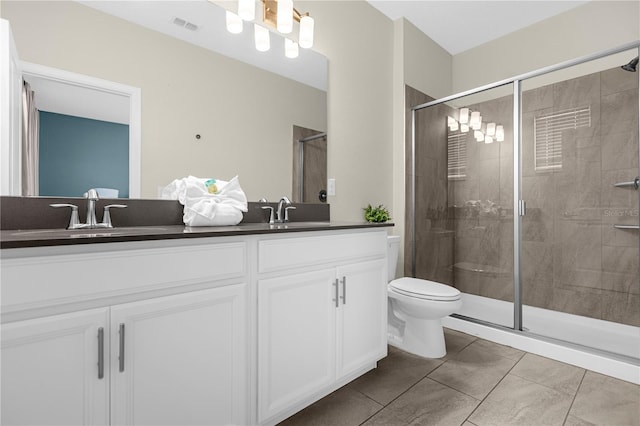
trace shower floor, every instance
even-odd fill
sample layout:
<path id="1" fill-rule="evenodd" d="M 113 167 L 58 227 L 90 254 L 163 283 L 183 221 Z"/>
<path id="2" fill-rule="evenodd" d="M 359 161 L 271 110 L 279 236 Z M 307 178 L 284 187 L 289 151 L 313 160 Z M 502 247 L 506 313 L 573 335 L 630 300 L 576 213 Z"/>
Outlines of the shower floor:
<path id="1" fill-rule="evenodd" d="M 518 333 L 451 317 L 444 318 L 443 324 L 448 327 L 501 343 L 604 373 L 636 383 L 640 383 L 640 327 L 636 327 L 523 305 L 523 322 L 524 333 Z M 510 328 L 513 326 L 513 303 L 462 293 L 463 307 L 458 314 L 467 317 Z"/>

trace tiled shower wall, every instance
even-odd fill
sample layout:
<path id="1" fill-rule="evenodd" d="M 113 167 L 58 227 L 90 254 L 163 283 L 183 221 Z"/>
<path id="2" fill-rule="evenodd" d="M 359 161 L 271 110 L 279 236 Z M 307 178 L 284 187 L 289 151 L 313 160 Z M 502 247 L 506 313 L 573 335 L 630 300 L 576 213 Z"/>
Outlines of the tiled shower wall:
<path id="1" fill-rule="evenodd" d="M 638 174 L 638 74 L 615 68 L 523 92 L 523 141 L 522 178 L 523 198 L 528 202 L 528 213 L 523 220 L 522 245 L 523 304 L 632 325 L 640 326 L 640 273 L 639 230 L 614 229 L 613 224 L 638 224 L 638 190 L 612 187 L 614 183 L 633 180 Z M 550 112 L 585 106 L 591 107 L 591 126 L 563 132 L 562 138 L 562 169 L 551 172 L 536 172 L 534 166 L 534 117 Z"/>
<path id="2" fill-rule="evenodd" d="M 522 225 L 522 281 L 523 304 L 632 325 L 640 325 L 640 266 L 639 231 L 615 229 L 612 224 L 638 224 L 638 190 L 613 188 L 615 182 L 632 180 L 638 173 L 638 74 L 614 69 L 529 90 L 525 81 L 523 96 L 522 190 L 528 209 Z M 505 142 L 489 144 L 478 143 L 470 136 L 467 142 L 467 171 L 465 180 L 447 180 L 446 117 L 451 112 L 443 105 L 418 111 L 416 130 L 416 276 L 453 285 L 465 292 L 508 301 L 513 301 L 513 185 L 512 98 L 508 96 L 468 106 L 483 113 L 483 121 L 497 121 L 505 126 Z M 582 106 L 591 106 L 591 126 L 562 133 L 562 168 L 551 171 L 534 171 L 534 116 Z M 426 102 L 431 99 L 407 86 L 407 107 Z M 405 273 L 411 273 L 411 256 L 406 256 Z M 410 164 L 410 132 L 407 132 L 408 164 Z M 411 238 L 407 238 L 406 253 L 410 253 Z M 407 187 L 409 192 L 411 175 L 407 174 Z M 408 226 L 407 237 L 412 231 Z"/>

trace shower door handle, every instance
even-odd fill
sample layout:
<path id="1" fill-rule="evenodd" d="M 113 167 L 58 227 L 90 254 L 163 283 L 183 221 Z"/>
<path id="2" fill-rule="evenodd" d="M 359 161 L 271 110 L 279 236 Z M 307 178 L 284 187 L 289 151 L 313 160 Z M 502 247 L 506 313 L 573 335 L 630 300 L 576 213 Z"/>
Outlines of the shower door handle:
<path id="1" fill-rule="evenodd" d="M 640 186 L 640 175 L 633 180 L 634 181 L 624 182 L 620 182 L 613 185 L 616 187 L 633 187 L 636 191 Z"/>

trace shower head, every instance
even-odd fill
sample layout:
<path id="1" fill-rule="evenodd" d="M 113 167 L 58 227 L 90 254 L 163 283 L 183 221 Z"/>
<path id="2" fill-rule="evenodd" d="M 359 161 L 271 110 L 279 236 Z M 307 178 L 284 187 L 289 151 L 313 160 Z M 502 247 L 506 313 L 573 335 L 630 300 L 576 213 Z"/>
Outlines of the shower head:
<path id="1" fill-rule="evenodd" d="M 637 66 L 639 61 L 639 57 L 637 57 L 633 59 L 628 63 L 620 67 L 623 69 L 623 70 L 632 72 L 636 72 L 637 70 Z"/>

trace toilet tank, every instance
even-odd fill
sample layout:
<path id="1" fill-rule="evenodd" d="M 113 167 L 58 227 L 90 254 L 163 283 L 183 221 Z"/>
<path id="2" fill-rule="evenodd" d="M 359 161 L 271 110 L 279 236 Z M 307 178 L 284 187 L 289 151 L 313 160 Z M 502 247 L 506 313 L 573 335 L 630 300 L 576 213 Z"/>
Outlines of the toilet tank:
<path id="1" fill-rule="evenodd" d="M 399 236 L 388 236 L 388 281 L 395 279 L 396 269 L 398 258 L 400 238 Z"/>

